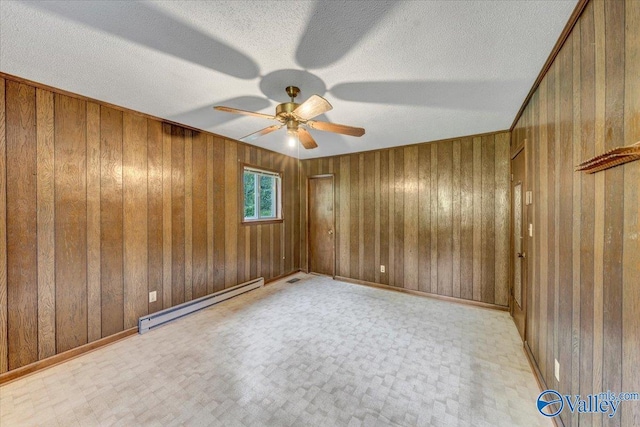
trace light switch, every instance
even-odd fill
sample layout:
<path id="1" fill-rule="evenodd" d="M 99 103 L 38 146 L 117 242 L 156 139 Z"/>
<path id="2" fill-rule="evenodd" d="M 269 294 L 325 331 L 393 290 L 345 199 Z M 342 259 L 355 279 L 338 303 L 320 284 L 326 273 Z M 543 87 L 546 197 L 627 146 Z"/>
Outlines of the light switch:
<path id="1" fill-rule="evenodd" d="M 533 224 L 529 224 L 528 228 L 529 232 L 529 236 L 532 237 L 533 237 Z"/>

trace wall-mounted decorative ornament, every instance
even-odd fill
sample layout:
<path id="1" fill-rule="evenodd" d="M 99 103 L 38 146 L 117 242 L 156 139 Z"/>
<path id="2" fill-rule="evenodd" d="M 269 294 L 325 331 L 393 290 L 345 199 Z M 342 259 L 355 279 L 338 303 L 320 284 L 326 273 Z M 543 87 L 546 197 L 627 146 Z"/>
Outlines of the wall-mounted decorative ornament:
<path id="1" fill-rule="evenodd" d="M 590 174 L 604 170 L 629 162 L 636 160 L 640 160 L 640 141 L 636 143 L 625 147 L 619 147 L 606 152 L 598 156 L 592 158 L 576 166 L 576 171 L 583 171 Z"/>

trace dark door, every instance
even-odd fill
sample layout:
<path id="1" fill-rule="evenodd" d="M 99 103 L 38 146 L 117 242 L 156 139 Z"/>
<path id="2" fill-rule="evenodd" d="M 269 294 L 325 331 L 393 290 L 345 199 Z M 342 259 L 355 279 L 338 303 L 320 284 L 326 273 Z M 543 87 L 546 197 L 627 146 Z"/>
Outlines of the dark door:
<path id="1" fill-rule="evenodd" d="M 527 272 L 526 253 L 526 241 L 525 237 L 527 231 L 525 213 L 525 198 L 526 194 L 525 185 L 525 151 L 523 148 L 512 161 L 512 174 L 513 174 L 511 195 L 512 205 L 512 218 L 511 220 L 512 228 L 511 281 L 511 288 L 510 309 L 518 330 L 524 342 L 525 339 L 526 319 Z"/>
<path id="2" fill-rule="evenodd" d="M 308 240 L 309 268 L 310 272 L 333 276 L 334 274 L 335 257 L 334 248 L 335 237 L 334 230 L 334 199 L 333 176 L 325 176 L 323 177 L 315 177 L 309 178 L 308 185 L 309 192 L 308 205 L 308 216 L 309 220 L 308 229 L 309 238 Z"/>

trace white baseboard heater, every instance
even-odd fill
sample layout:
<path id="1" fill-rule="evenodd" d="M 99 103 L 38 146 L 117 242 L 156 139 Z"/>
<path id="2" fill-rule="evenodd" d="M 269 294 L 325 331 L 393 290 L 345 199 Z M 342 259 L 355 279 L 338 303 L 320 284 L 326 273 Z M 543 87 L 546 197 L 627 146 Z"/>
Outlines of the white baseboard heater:
<path id="1" fill-rule="evenodd" d="M 264 286 L 264 279 L 261 277 L 212 294 L 168 308 L 146 316 L 140 317 L 138 323 L 139 333 L 142 334 L 171 321 L 228 299 Z"/>

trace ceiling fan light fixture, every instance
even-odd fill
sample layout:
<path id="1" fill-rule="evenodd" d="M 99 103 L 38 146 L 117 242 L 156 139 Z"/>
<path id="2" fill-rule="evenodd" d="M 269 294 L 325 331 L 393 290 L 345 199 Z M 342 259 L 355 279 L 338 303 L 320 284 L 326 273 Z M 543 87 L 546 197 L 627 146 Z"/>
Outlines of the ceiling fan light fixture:
<path id="1" fill-rule="evenodd" d="M 298 138 L 297 131 L 296 129 L 288 129 L 287 132 L 287 140 L 289 147 L 293 147 L 292 148 L 296 146 L 298 142 Z"/>

